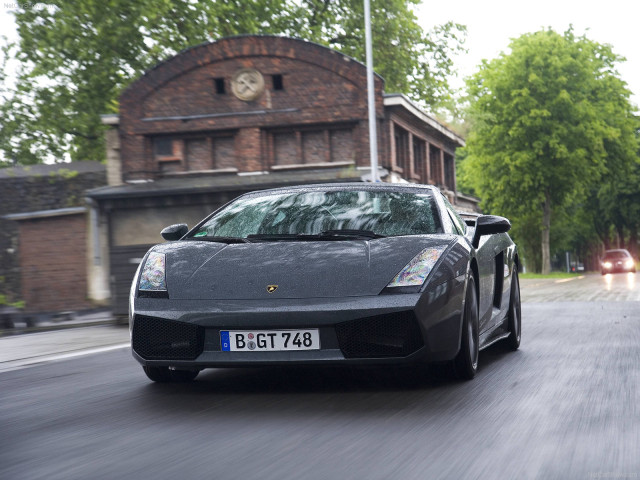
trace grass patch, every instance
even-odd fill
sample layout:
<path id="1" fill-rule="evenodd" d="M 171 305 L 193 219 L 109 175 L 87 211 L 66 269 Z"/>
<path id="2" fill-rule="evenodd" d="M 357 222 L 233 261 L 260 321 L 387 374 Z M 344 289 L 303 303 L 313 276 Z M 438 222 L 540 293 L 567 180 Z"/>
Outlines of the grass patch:
<path id="1" fill-rule="evenodd" d="M 518 278 L 525 279 L 560 279 L 576 277 L 584 274 L 584 272 L 577 273 L 557 272 L 553 272 L 545 275 L 536 273 L 520 273 Z"/>

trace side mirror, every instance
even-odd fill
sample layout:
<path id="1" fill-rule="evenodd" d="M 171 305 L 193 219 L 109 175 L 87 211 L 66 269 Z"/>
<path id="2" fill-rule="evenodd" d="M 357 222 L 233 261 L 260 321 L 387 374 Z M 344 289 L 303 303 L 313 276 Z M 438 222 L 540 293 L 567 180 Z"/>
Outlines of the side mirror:
<path id="1" fill-rule="evenodd" d="M 184 236 L 189 230 L 187 224 L 175 224 L 164 228 L 161 232 L 161 235 L 165 240 L 172 241 L 178 240 Z"/>
<path id="2" fill-rule="evenodd" d="M 490 215 L 482 215 L 477 218 L 475 232 L 472 242 L 473 248 L 478 248 L 480 239 L 481 236 L 508 232 L 511 227 L 510 221 L 503 217 Z"/>

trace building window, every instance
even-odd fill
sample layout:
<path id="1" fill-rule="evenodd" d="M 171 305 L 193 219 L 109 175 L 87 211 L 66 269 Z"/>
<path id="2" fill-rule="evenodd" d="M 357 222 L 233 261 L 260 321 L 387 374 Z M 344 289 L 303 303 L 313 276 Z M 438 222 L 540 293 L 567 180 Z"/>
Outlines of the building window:
<path id="1" fill-rule="evenodd" d="M 295 132 L 284 132 L 282 133 L 277 133 L 273 135 L 273 144 L 275 165 L 294 165 L 303 163 L 298 153 L 298 139 L 299 135 Z"/>
<path id="2" fill-rule="evenodd" d="M 452 155 L 445 153 L 444 156 L 445 178 L 445 184 L 448 189 L 455 192 L 456 181 L 455 176 L 455 163 L 454 158 Z"/>
<path id="3" fill-rule="evenodd" d="M 235 139 L 232 132 L 218 132 L 207 135 L 161 136 L 151 138 L 153 156 L 159 173 L 180 173 L 235 168 Z"/>
<path id="4" fill-rule="evenodd" d="M 173 139 L 168 137 L 160 137 L 154 139 L 153 142 L 154 149 L 154 153 L 156 157 L 168 157 L 173 156 Z"/>
<path id="5" fill-rule="evenodd" d="M 212 148 L 213 164 L 215 169 L 236 168 L 235 153 L 235 138 L 232 136 L 227 136 L 225 137 L 216 137 L 212 138 Z"/>
<path id="6" fill-rule="evenodd" d="M 215 89 L 217 94 L 225 94 L 225 83 L 224 78 L 215 78 L 214 81 Z"/>
<path id="7" fill-rule="evenodd" d="M 324 163 L 330 161 L 330 152 L 328 146 L 328 136 L 326 135 L 327 131 L 308 131 L 302 133 L 301 141 L 302 143 L 302 163 L 308 164 L 311 163 Z"/>
<path id="8" fill-rule="evenodd" d="M 186 164 L 185 169 L 189 171 L 195 171 L 208 170 L 212 169 L 212 159 L 210 145 L 206 138 L 189 138 L 184 140 L 184 146 Z"/>
<path id="9" fill-rule="evenodd" d="M 414 170 L 418 177 L 421 183 L 426 184 L 428 181 L 426 157 L 426 142 L 416 137 L 413 137 Z"/>
<path id="10" fill-rule="evenodd" d="M 154 158 L 158 164 L 158 168 L 161 173 L 167 173 L 183 171 L 183 157 L 184 143 L 182 140 L 166 136 L 168 137 L 156 137 L 152 139 Z"/>
<path id="11" fill-rule="evenodd" d="M 284 89 L 283 80 L 283 76 L 280 74 L 275 74 L 277 75 L 272 75 L 272 78 L 273 90 L 282 90 Z"/>
<path id="12" fill-rule="evenodd" d="M 429 159 L 430 163 L 430 175 L 431 173 L 430 183 L 440 186 L 444 183 L 443 176 L 441 156 L 441 150 L 433 145 L 430 145 Z"/>
<path id="13" fill-rule="evenodd" d="M 324 164 L 329 165 L 334 162 L 345 163 L 355 163 L 355 149 L 352 127 L 334 128 L 317 128 L 269 132 L 270 162 L 274 167 L 313 165 Z"/>
<path id="14" fill-rule="evenodd" d="M 395 146 L 395 165 L 399 171 L 404 172 L 409 164 L 409 133 L 396 125 L 394 128 Z"/>
<path id="15" fill-rule="evenodd" d="M 355 146 L 353 136 L 353 129 L 337 129 L 330 131 L 330 146 L 331 162 L 355 162 Z"/>

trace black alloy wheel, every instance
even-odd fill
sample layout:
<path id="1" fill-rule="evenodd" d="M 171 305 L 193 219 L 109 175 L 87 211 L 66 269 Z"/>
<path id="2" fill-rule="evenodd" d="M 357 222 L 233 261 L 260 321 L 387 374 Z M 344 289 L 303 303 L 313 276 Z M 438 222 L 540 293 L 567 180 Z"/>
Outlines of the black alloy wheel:
<path id="1" fill-rule="evenodd" d="M 519 348 L 521 340 L 521 303 L 519 282 L 517 266 L 514 264 L 512 275 L 511 291 L 508 318 L 508 330 L 510 334 L 506 341 L 510 349 L 514 351 Z"/>
<path id="2" fill-rule="evenodd" d="M 462 379 L 470 380 L 474 378 L 478 370 L 479 346 L 479 324 L 477 295 L 474 276 L 470 276 L 467 285 L 467 289 L 465 297 L 464 313 L 462 325 L 461 345 L 458 353 L 453 362 L 454 370 L 457 378 Z"/>

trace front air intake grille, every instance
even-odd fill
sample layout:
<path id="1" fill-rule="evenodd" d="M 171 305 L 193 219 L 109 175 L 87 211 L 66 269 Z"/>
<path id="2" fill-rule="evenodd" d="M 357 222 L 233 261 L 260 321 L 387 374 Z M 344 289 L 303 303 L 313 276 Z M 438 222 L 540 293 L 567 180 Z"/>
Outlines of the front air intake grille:
<path id="1" fill-rule="evenodd" d="M 341 323 L 335 326 L 340 348 L 346 358 L 406 357 L 421 348 L 424 344 L 420 329 L 414 314 L 410 311 L 404 311 L 395 313 L 375 316 Z"/>
<path id="2" fill-rule="evenodd" d="M 204 346 L 204 327 L 188 323 L 145 316 L 136 315 L 133 328 L 132 343 L 133 350 L 144 359 L 155 360 L 192 360 L 196 358 L 202 353 Z"/>

